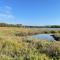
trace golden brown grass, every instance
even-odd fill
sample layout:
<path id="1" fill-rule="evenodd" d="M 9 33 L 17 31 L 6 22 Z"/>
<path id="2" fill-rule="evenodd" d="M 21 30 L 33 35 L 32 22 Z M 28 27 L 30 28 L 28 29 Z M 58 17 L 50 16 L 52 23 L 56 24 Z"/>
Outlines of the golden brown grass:
<path id="1" fill-rule="evenodd" d="M 10 27 L 0 27 L 0 60 L 60 60 L 60 42 L 58 41 L 54 41 L 40 40 L 34 39 L 27 37 L 19 36 L 21 35 L 17 36 L 14 34 L 18 33 L 23 34 L 24 36 L 24 34 L 28 35 L 32 34 L 30 35 L 38 33 L 41 33 L 45 30 L 39 29 L 31 28 L 33 29 L 28 28 L 24 28 Z"/>

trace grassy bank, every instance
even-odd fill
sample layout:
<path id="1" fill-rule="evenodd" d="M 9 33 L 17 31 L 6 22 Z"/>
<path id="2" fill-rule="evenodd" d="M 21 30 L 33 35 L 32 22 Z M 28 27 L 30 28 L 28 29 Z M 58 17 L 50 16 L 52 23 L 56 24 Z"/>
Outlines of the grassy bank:
<path id="1" fill-rule="evenodd" d="M 7 35 L 4 39 L 4 37 L 0 37 L 0 59 L 3 60 L 59 60 L 60 58 L 60 42 L 56 41 L 51 41 L 43 40 L 39 40 L 31 39 L 33 40 L 29 39 L 29 41 L 27 38 L 13 37 L 7 37 Z"/>

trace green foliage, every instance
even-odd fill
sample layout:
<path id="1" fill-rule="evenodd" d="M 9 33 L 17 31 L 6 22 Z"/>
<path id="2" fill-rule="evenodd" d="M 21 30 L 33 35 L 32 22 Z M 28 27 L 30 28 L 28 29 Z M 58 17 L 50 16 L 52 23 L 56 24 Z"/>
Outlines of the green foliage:
<path id="1" fill-rule="evenodd" d="M 57 32 L 60 33 L 60 31 Z"/>
<path id="2" fill-rule="evenodd" d="M 50 33 L 56 33 L 56 31 L 52 30 L 51 29 Z"/>

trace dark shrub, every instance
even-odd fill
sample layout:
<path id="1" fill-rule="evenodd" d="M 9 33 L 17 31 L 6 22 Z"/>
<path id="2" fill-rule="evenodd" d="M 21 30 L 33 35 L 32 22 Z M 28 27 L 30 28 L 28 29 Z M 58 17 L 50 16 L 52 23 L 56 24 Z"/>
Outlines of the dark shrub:
<path id="1" fill-rule="evenodd" d="M 57 32 L 60 33 L 60 31 Z"/>
<path id="2" fill-rule="evenodd" d="M 52 30 L 51 29 L 50 33 L 56 33 L 56 31 Z"/>
<path id="3" fill-rule="evenodd" d="M 43 32 L 46 34 L 49 32 L 45 31 Z"/>

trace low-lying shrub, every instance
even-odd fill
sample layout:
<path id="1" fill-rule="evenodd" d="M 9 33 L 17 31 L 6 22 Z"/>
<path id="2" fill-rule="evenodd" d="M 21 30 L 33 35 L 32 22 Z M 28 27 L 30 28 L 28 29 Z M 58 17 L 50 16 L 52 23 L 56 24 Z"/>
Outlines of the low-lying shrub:
<path id="1" fill-rule="evenodd" d="M 56 31 L 52 30 L 51 29 L 50 33 L 56 33 Z"/>

